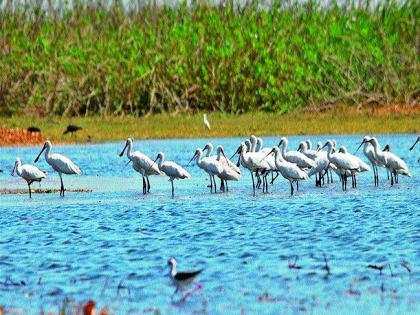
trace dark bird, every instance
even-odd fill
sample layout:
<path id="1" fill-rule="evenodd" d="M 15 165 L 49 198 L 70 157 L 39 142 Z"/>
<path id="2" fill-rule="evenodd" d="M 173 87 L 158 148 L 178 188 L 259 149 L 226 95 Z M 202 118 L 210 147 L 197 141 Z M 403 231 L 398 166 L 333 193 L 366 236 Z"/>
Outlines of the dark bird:
<path id="1" fill-rule="evenodd" d="M 28 127 L 27 130 L 28 132 L 35 133 L 40 133 L 41 131 L 38 127 L 30 126 L 32 127 Z"/>
<path id="2" fill-rule="evenodd" d="M 197 271 L 177 272 L 176 268 L 177 264 L 175 258 L 171 258 L 168 260 L 168 264 L 170 267 L 170 276 L 176 288 L 176 292 L 181 291 L 187 286 L 191 284 L 197 276 L 201 273 L 203 269 Z"/>
<path id="3" fill-rule="evenodd" d="M 78 126 L 74 125 L 68 125 L 66 130 L 64 131 L 63 135 L 67 135 L 65 134 L 69 133 L 73 134 L 79 130 L 83 129 L 82 128 Z"/>

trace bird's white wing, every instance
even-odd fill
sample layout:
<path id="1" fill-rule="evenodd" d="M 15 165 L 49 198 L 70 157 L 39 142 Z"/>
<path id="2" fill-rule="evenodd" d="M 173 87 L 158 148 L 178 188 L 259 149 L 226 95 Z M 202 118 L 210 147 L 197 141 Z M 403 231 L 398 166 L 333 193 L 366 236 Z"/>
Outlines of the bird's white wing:
<path id="1" fill-rule="evenodd" d="M 176 163 L 171 161 L 165 161 L 162 165 L 161 170 L 169 177 L 180 178 L 182 179 L 187 178 L 191 178 L 191 175 L 182 167 Z"/>
<path id="2" fill-rule="evenodd" d="M 68 158 L 60 154 L 51 154 L 50 156 L 49 163 L 53 168 L 55 170 L 58 172 L 71 175 L 72 174 L 81 174 L 81 171 L 79 167 Z"/>
<path id="3" fill-rule="evenodd" d="M 40 169 L 33 165 L 27 164 L 23 165 L 22 166 L 22 173 L 21 177 L 28 180 L 39 180 L 46 177 L 45 173 L 40 170 Z"/>

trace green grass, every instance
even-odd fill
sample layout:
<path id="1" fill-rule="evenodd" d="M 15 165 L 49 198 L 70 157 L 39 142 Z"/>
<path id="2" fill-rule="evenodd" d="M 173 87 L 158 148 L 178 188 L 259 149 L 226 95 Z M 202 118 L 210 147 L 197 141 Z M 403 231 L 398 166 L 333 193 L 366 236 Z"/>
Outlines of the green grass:
<path id="1" fill-rule="evenodd" d="M 0 11 L 0 115 L 59 115 L 68 116 L 133 114 L 137 116 L 149 113 L 212 111 L 235 113 L 262 111 L 282 113 L 301 107 L 321 107 L 328 103 L 363 104 L 372 102 L 383 104 L 395 103 L 418 104 L 420 93 L 420 66 L 418 53 L 420 8 L 419 2 L 414 0 L 396 2 L 388 1 L 369 10 L 353 6 L 350 1 L 344 6 L 333 4 L 322 8 L 315 0 L 305 4 L 294 3 L 287 7 L 280 0 L 261 8 L 257 1 L 241 6 L 229 1 L 224 7 L 201 1 L 188 6 L 184 3 L 174 7 L 149 4 L 139 7 L 133 4 L 125 11 L 120 1 L 112 0 L 107 7 L 94 0 L 75 1 L 73 10 L 67 6 L 43 7 L 35 4 L 23 5 L 21 1 L 7 1 L 4 9 Z"/>
<path id="2" fill-rule="evenodd" d="M 57 117 L 44 119 L 21 116 L 6 118 L 0 121 L 0 128 L 20 128 L 25 129 L 29 126 L 35 125 L 41 128 L 42 134 L 54 142 L 78 142 L 95 141 L 118 140 L 122 141 L 128 137 L 140 138 L 178 138 L 248 136 L 252 134 L 261 135 L 281 135 L 354 134 L 411 133 L 420 133 L 420 113 L 418 109 L 407 111 L 391 112 L 387 110 L 373 114 L 369 111 L 360 111 L 344 109 L 322 113 L 296 112 L 281 115 L 269 113 L 251 113 L 238 115 L 215 113 L 208 116 L 212 126 L 210 131 L 204 127 L 202 115 L 176 115 L 160 114 L 147 117 L 87 117 L 63 118 Z M 62 134 L 66 126 L 71 123 L 76 124 L 84 128 L 74 136 Z"/>

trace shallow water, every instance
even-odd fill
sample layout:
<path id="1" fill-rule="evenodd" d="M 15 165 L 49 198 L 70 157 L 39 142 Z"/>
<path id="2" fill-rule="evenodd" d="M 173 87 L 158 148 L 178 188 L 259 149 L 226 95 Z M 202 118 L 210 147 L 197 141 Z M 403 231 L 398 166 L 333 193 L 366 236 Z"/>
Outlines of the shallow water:
<path id="1" fill-rule="evenodd" d="M 392 188 L 387 184 L 385 170 L 380 170 L 380 188 L 373 187 L 373 173 L 361 174 L 357 188 L 342 192 L 338 179 L 324 188 L 315 188 L 313 180 L 301 184 L 299 193 L 291 198 L 288 183 L 282 179 L 269 187 L 270 193 L 253 196 L 250 178 L 247 173 L 238 183 L 230 183 L 230 193 L 211 195 L 207 187 L 208 179 L 195 165 L 188 168 L 194 178 L 175 182 L 175 199 L 170 199 L 170 184 L 165 177 L 151 177 L 152 193 L 146 196 L 141 195 L 141 178 L 117 155 L 125 142 L 90 145 L 53 147 L 53 152 L 60 152 L 72 158 L 85 173 L 81 176 L 64 176 L 64 183 L 68 189 L 93 189 L 91 193 L 67 193 L 64 199 L 57 194 L 34 194 L 31 201 L 27 195 L 0 195 L 0 306 L 21 310 L 28 314 L 51 310 L 57 312 L 66 297 L 72 304 L 94 299 L 100 308 L 106 306 L 118 314 L 151 313 L 158 309 L 162 313 L 255 314 L 259 313 L 362 314 L 420 314 L 420 183 L 418 158 L 420 150 L 407 151 L 415 139 L 414 135 L 379 136 L 380 143 L 391 143 L 393 151 L 405 159 L 414 177 L 400 179 L 400 183 Z M 153 158 L 160 149 L 166 152 L 167 158 L 186 166 L 196 147 L 203 147 L 208 139 L 135 141 L 135 147 Z M 204 285 L 183 303 L 176 303 L 180 296 L 171 297 L 174 290 L 168 278 L 167 259 L 173 255 L 178 259 L 179 269 L 206 268 L 198 280 Z M 0 164 L 5 171 L 0 177 L 0 188 L 27 188 L 23 179 L 9 177 L 15 157 L 20 156 L 24 163 L 32 162 L 41 147 L 0 148 Z M 59 188 L 58 178 L 42 157 L 39 166 L 50 173 L 42 188 Z M 362 136 L 335 136 L 339 145 L 345 145 L 353 153 Z M 210 139 L 215 144 L 223 144 L 229 156 L 235 151 L 240 139 Z M 367 268 L 369 264 L 381 265 L 390 264 L 381 272 Z M 289 137 L 289 146 L 295 149 L 302 137 Z M 288 263 L 295 255 L 300 269 L 290 269 Z M 275 145 L 279 138 L 264 138 L 265 145 Z M 327 258 L 331 274 L 326 276 L 323 252 Z M 410 263 L 411 273 L 401 266 L 402 260 Z M 325 141 L 328 136 L 310 138 Z"/>

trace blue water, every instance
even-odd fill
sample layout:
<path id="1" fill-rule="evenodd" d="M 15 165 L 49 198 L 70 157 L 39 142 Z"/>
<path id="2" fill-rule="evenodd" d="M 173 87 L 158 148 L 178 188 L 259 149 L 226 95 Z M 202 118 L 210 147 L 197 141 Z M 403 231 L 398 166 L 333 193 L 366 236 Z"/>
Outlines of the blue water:
<path id="1" fill-rule="evenodd" d="M 141 195 L 141 178 L 118 155 L 125 142 L 72 146 L 54 146 L 53 151 L 68 155 L 85 173 L 81 176 L 64 176 L 64 183 L 68 189 L 93 189 L 91 193 L 67 193 L 64 199 L 57 194 L 34 194 L 31 201 L 27 195 L 0 195 L 0 306 L 30 314 L 39 314 L 40 310 L 57 312 L 65 298 L 71 306 L 93 298 L 100 308 L 104 306 L 118 314 L 151 313 L 158 310 L 163 314 L 279 314 L 420 314 L 420 168 L 417 162 L 420 150 L 408 151 L 416 136 L 412 135 L 378 136 L 381 144 L 390 143 L 394 152 L 406 159 L 413 178 L 400 177 L 400 183 L 392 188 L 387 184 L 385 171 L 380 169 L 380 188 L 374 187 L 372 173 L 361 174 L 357 188 L 342 192 L 339 180 L 323 188 L 315 188 L 313 179 L 300 185 L 300 191 L 291 198 L 288 182 L 282 179 L 269 187 L 270 193 L 253 196 L 250 178 L 247 173 L 239 182 L 230 184 L 230 193 L 210 195 L 207 177 L 195 165 L 187 167 L 194 178 L 175 182 L 175 199 L 170 199 L 170 184 L 165 177 L 151 177 L 152 193 L 146 196 Z M 168 159 L 177 161 L 185 166 L 197 147 L 203 147 L 208 139 L 162 140 L 135 141 L 135 147 L 153 158 L 159 150 L 165 151 Z M 204 286 L 183 303 L 176 303 L 180 296 L 171 297 L 174 290 L 168 277 L 167 260 L 172 255 L 178 259 L 179 269 L 206 268 L 198 279 Z M 0 177 L 0 188 L 27 188 L 23 179 L 8 176 L 16 156 L 20 156 L 24 163 L 33 161 L 41 147 L 0 148 L 0 165 L 5 171 Z M 39 165 L 50 173 L 42 187 L 60 188 L 58 178 L 42 157 Z M 335 136 L 337 142 L 354 152 L 362 136 Z M 240 139 L 209 139 L 215 144 L 223 144 L 229 156 L 235 151 Z M 289 269 L 287 261 L 298 255 L 297 263 L 302 269 Z M 391 265 L 382 272 L 367 268 L 368 264 Z M 289 137 L 289 146 L 295 148 L 304 137 Z M 327 256 L 331 274 L 326 276 L 323 253 Z M 265 145 L 275 145 L 279 138 L 264 138 Z M 401 266 L 402 260 L 410 264 L 411 274 Z M 310 137 L 314 143 L 329 137 Z"/>

